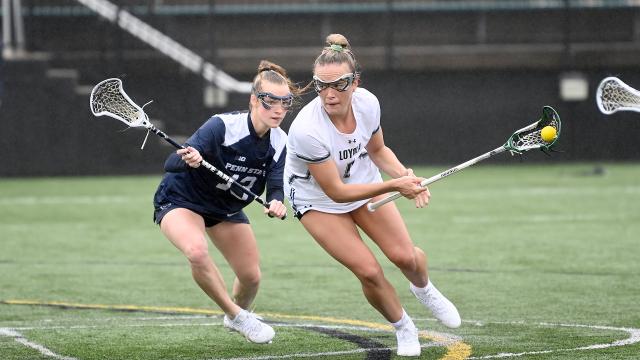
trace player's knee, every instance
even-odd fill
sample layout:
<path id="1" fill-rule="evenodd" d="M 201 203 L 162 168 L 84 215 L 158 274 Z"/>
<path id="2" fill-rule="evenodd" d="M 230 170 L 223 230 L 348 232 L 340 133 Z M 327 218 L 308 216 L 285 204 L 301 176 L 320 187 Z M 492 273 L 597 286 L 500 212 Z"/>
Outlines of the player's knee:
<path id="1" fill-rule="evenodd" d="M 415 271 L 417 268 L 417 260 L 415 254 L 410 252 L 408 253 L 403 252 L 399 252 L 388 256 L 389 260 L 399 268 L 406 271 Z"/>
<path id="2" fill-rule="evenodd" d="M 237 274 L 238 281 L 244 286 L 247 287 L 255 287 L 259 286 L 261 279 L 261 272 L 259 268 L 257 268 L 251 271 L 242 272 L 241 274 Z"/>
<path id="3" fill-rule="evenodd" d="M 376 286 L 381 283 L 384 279 L 384 273 L 382 269 L 379 265 L 375 264 L 373 265 L 360 267 L 360 268 L 354 271 L 356 275 L 364 287 L 365 286 Z"/>
<path id="4" fill-rule="evenodd" d="M 205 264 L 210 261 L 211 261 L 209 257 L 208 249 L 206 245 L 196 244 L 198 245 L 193 245 L 187 248 L 184 253 L 188 260 L 192 266 L 201 266 Z"/>

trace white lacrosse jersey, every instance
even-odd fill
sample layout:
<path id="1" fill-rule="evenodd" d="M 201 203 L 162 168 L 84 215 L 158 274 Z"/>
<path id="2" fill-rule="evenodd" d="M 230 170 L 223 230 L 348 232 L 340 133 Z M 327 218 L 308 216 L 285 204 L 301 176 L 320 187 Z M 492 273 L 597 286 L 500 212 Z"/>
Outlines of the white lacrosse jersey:
<path id="1" fill-rule="evenodd" d="M 289 130 L 284 175 L 284 190 L 294 211 L 298 216 L 309 210 L 314 210 L 330 213 L 347 213 L 367 203 L 369 199 L 346 203 L 336 203 L 327 196 L 309 172 L 308 164 L 325 162 L 330 159 L 334 161 L 343 182 L 349 184 L 382 182 L 380 171 L 370 159 L 365 148 L 371 138 L 380 128 L 380 106 L 376 96 L 364 88 L 357 88 L 352 97 L 352 107 L 356 122 L 356 129 L 348 134 L 339 132 L 333 124 L 322 106 L 321 99 L 317 97 L 304 107 L 295 118 Z"/>

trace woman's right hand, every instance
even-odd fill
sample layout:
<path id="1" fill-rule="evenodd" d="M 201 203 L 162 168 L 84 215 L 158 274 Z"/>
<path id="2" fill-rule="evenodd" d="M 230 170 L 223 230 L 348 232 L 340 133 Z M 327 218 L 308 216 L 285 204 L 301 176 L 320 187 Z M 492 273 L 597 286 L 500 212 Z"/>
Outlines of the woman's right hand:
<path id="1" fill-rule="evenodd" d="M 413 176 L 415 175 L 408 175 L 391 180 L 395 182 L 394 187 L 401 195 L 409 199 L 413 199 L 417 197 L 421 194 L 429 190 L 425 187 L 420 186 L 420 184 L 424 179 L 424 178 Z M 428 201 L 428 195 L 427 197 L 427 203 Z"/>
<path id="2" fill-rule="evenodd" d="M 195 168 L 199 167 L 203 159 L 199 152 L 193 147 L 189 146 L 189 147 L 182 149 L 177 150 L 177 154 L 191 167 Z"/>
<path id="3" fill-rule="evenodd" d="M 428 205 L 429 203 L 430 197 L 431 195 L 429 189 L 425 186 L 419 185 L 419 186 L 424 188 L 426 190 L 425 191 L 418 194 L 414 199 L 415 204 L 417 208 L 422 208 Z M 410 176 L 415 177 L 415 175 L 412 169 L 408 167 L 407 171 L 407 175 Z"/>

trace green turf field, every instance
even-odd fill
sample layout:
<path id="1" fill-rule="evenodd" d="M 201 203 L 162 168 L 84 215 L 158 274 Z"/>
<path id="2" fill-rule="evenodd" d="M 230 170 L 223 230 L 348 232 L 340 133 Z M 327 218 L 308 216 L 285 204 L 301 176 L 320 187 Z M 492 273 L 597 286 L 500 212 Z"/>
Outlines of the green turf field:
<path id="1" fill-rule="evenodd" d="M 193 283 L 186 261 L 153 224 L 151 200 L 160 176 L 130 177 L 30 179 L 0 179 L 0 359 L 317 359 L 395 359 L 395 338 L 380 315 L 367 304 L 354 277 L 320 249 L 291 214 L 285 222 L 262 217 L 260 205 L 248 206 L 262 255 L 263 283 L 254 308 L 276 327 L 276 340 L 270 345 L 254 345 L 221 327 L 220 312 Z M 464 322 L 458 330 L 438 325 L 409 293 L 407 280 L 385 259 L 379 255 L 387 276 L 396 286 L 404 306 L 422 331 L 423 359 L 638 359 L 640 352 L 640 164 L 604 164 L 604 175 L 593 174 L 594 164 L 531 166 L 524 163 L 505 166 L 478 165 L 431 186 L 432 197 L 430 207 L 418 210 L 404 199 L 397 200 L 415 242 L 429 254 L 432 281 L 457 305 Z M 231 271 L 213 248 L 211 254 L 231 285 Z M 417 168 L 417 174 L 429 177 L 445 168 Z"/>

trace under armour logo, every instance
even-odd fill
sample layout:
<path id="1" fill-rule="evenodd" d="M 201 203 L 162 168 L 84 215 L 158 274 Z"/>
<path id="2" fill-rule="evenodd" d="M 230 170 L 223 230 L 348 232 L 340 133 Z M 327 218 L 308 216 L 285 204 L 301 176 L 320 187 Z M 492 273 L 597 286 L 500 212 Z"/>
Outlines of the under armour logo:
<path id="1" fill-rule="evenodd" d="M 245 162 L 246 161 L 246 157 L 242 156 L 238 156 L 237 159 L 237 160 L 241 162 Z"/>

